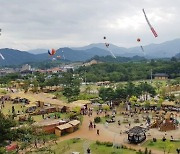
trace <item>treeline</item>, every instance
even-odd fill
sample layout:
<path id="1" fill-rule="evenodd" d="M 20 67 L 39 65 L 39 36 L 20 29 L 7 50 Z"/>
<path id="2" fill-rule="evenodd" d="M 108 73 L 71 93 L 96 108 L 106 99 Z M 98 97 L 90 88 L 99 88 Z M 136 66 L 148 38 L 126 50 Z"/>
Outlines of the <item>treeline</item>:
<path id="1" fill-rule="evenodd" d="M 91 59 L 91 60 L 95 60 L 103 62 L 111 62 L 115 63 L 118 62 L 116 63 L 123 62 L 131 62 L 135 61 L 133 62 L 138 61 L 146 61 L 146 58 L 138 56 L 128 57 L 122 57 L 118 56 L 115 58 L 111 56 L 107 55 L 109 56 L 95 56 L 92 58 Z"/>
<path id="2" fill-rule="evenodd" d="M 80 74 L 83 78 L 85 80 L 88 82 L 109 81 L 115 82 L 124 81 L 129 81 L 145 79 L 150 79 L 151 77 L 151 68 L 153 74 L 158 73 L 166 73 L 168 74 L 170 78 L 175 78 L 180 76 L 180 62 L 176 61 L 158 61 L 152 60 L 149 62 L 138 62 L 118 63 L 102 63 L 94 65 L 89 66 L 87 67 L 83 66 L 76 70 L 76 73 Z"/>
<path id="3" fill-rule="evenodd" d="M 108 88 L 103 88 L 105 87 L 100 88 L 99 92 L 99 96 L 101 97 L 103 101 L 109 101 L 118 99 L 119 100 L 126 100 L 131 98 L 132 96 L 138 98 L 140 96 L 144 96 L 144 101 L 147 100 L 148 95 L 152 95 L 150 96 L 154 97 L 156 93 L 155 88 L 151 85 L 145 82 L 143 82 L 138 85 L 133 84 L 132 82 L 129 82 L 125 85 L 120 85 L 118 86 L 114 89 L 110 87 Z"/>

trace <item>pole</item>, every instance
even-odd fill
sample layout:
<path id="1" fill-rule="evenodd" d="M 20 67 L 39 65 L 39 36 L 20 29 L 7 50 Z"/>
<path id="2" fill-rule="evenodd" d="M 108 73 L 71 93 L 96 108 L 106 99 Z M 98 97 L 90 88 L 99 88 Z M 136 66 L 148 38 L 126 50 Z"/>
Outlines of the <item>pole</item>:
<path id="1" fill-rule="evenodd" d="M 86 70 L 85 73 L 85 85 L 87 85 L 86 80 Z"/>
<path id="2" fill-rule="evenodd" d="M 152 68 L 151 70 L 151 84 L 152 82 Z"/>

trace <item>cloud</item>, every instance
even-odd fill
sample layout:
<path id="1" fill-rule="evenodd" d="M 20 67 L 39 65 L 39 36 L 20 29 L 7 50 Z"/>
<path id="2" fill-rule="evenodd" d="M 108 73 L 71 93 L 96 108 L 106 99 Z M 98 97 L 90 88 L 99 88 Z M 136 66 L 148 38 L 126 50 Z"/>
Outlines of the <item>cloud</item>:
<path id="1" fill-rule="evenodd" d="M 180 20 L 178 16 L 180 13 L 180 0 L 175 0 L 171 1 L 167 0 L 122 0 L 121 1 L 117 0 L 76 0 L 72 1 L 60 0 L 18 0 L 8 1 L 0 0 L 0 28 L 2 28 L 2 34 L 0 37 L 0 47 L 7 47 L 27 50 L 37 48 L 57 48 L 65 46 L 81 46 L 93 43 L 103 42 L 103 36 L 106 36 L 110 42 L 123 47 L 131 47 L 137 45 L 136 40 L 137 36 L 141 38 L 143 44 L 158 43 L 180 37 Z M 142 12 L 142 8 L 145 8 L 146 12 L 151 23 L 154 27 L 159 35 L 159 37 L 155 39 L 152 34 L 145 20 Z"/>

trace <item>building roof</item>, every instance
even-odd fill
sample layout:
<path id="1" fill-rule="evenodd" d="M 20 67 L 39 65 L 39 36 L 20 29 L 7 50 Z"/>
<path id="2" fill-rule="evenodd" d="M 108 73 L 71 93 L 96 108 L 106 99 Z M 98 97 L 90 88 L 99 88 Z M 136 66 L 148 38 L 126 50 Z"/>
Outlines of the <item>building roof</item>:
<path id="1" fill-rule="evenodd" d="M 125 132 L 128 134 L 132 134 L 136 135 L 139 134 L 144 133 L 148 130 L 147 129 L 139 126 L 136 126 L 132 128 L 129 130 Z"/>
<path id="2" fill-rule="evenodd" d="M 161 103 L 163 104 L 161 105 L 168 106 L 175 106 L 176 105 L 174 101 L 165 101 Z"/>
<path id="3" fill-rule="evenodd" d="M 156 77 L 167 77 L 169 76 L 165 73 L 157 73 L 153 75 Z"/>
<path id="4" fill-rule="evenodd" d="M 61 130 L 67 129 L 72 127 L 72 125 L 68 123 L 64 124 L 61 125 L 55 127 L 58 129 Z"/>
<path id="5" fill-rule="evenodd" d="M 47 126 L 54 125 L 58 124 L 56 125 L 61 124 L 67 122 L 59 119 L 57 119 L 51 120 L 53 119 L 49 119 L 47 120 L 42 120 L 44 121 L 34 123 L 33 125 L 40 127 Z"/>
<path id="6" fill-rule="evenodd" d="M 87 100 L 78 100 L 76 101 L 75 101 L 69 104 L 71 105 L 68 106 L 72 107 L 76 107 L 77 106 L 81 107 L 88 104 L 91 104 L 91 101 Z"/>
<path id="7" fill-rule="evenodd" d="M 81 121 L 76 120 L 72 120 L 74 121 L 70 121 L 69 124 L 73 125 L 71 126 L 75 126 L 81 123 L 79 122 Z"/>

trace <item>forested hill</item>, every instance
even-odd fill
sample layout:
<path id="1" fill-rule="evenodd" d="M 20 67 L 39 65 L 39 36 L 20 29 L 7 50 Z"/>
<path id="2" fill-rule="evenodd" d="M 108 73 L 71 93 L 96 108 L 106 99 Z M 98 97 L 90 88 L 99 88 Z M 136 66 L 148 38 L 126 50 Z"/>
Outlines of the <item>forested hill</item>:
<path id="1" fill-rule="evenodd" d="M 111 56 L 94 56 L 94 57 L 90 59 L 93 60 L 94 60 L 102 62 L 111 62 L 115 63 L 124 62 L 128 62 L 135 61 L 133 62 L 138 61 L 146 61 L 146 58 L 138 56 L 128 57 L 121 57 L 119 56 L 115 58 Z"/>
<path id="2" fill-rule="evenodd" d="M 124 63 L 101 63 L 85 67 L 84 66 L 79 68 L 76 72 L 83 75 L 84 79 L 86 76 L 86 81 L 89 82 L 106 81 L 108 80 L 114 82 L 124 81 L 128 81 L 146 79 L 150 79 L 151 73 L 151 68 L 153 74 L 158 73 L 167 73 L 169 76 L 169 78 L 173 78 L 180 77 L 180 62 L 172 61 L 156 61 L 152 60 L 151 62 L 142 62 L 136 63 L 132 62 Z"/>

